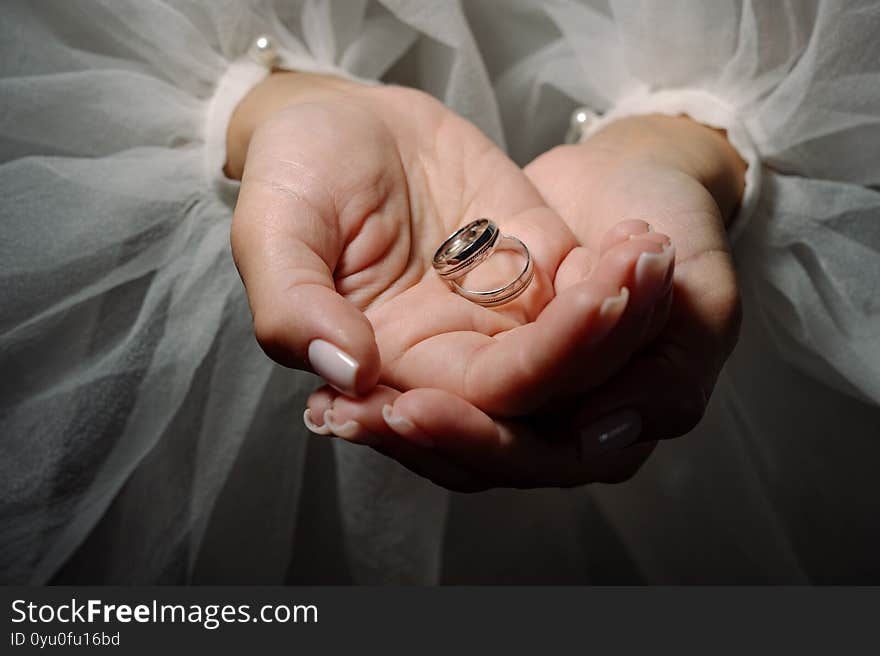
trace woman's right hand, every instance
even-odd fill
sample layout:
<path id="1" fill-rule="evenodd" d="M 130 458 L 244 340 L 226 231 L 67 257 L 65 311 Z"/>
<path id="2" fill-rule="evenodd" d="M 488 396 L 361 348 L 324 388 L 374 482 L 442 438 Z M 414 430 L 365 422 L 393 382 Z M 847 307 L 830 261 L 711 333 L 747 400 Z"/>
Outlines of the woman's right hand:
<path id="1" fill-rule="evenodd" d="M 665 236 L 649 232 L 643 222 L 627 222 L 609 232 L 601 260 L 593 267 L 584 266 L 585 253 L 566 224 L 548 207 L 527 176 L 475 127 L 423 92 L 390 86 L 372 87 L 326 77 L 278 72 L 256 87 L 237 108 L 228 132 L 228 175 L 242 179 L 231 235 L 233 254 L 248 293 L 257 339 L 268 355 L 282 364 L 315 372 L 347 396 L 367 395 L 379 381 L 397 390 L 432 387 L 456 396 L 495 417 L 525 415 L 600 383 L 623 364 L 644 340 L 652 308 L 666 297 L 672 258 L 664 248 Z M 515 235 L 528 245 L 535 263 L 535 280 L 520 298 L 495 310 L 481 307 L 453 293 L 430 267 L 435 248 L 456 228 L 481 215 L 493 218 L 504 233 Z M 520 256 L 501 251 L 479 267 L 480 284 L 512 277 L 521 265 Z M 641 254 L 652 253 L 649 267 L 635 267 Z"/>

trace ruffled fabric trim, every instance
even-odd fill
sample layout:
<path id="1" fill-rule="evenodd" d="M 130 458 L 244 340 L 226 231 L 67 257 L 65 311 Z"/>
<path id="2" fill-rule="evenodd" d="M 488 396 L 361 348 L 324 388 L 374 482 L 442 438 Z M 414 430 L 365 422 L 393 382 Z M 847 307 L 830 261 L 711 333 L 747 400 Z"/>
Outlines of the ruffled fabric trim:
<path id="1" fill-rule="evenodd" d="M 245 56 L 233 62 L 219 80 L 214 94 L 208 103 L 204 137 L 205 145 L 205 176 L 213 186 L 221 191 L 237 187 L 238 183 L 226 177 L 223 173 L 227 155 L 226 148 L 227 131 L 233 112 L 244 97 L 271 73 L 268 67 Z"/>
<path id="2" fill-rule="evenodd" d="M 223 172 L 227 156 L 226 147 L 227 129 L 236 107 L 252 89 L 268 77 L 273 69 L 278 69 L 334 76 L 366 84 L 379 84 L 376 80 L 361 78 L 340 67 L 288 50 L 280 50 L 273 66 L 266 65 L 250 54 L 244 55 L 231 63 L 219 80 L 214 93 L 207 105 L 204 137 L 205 145 L 205 177 L 218 192 L 225 195 L 238 189 L 239 182 L 229 179 Z"/>

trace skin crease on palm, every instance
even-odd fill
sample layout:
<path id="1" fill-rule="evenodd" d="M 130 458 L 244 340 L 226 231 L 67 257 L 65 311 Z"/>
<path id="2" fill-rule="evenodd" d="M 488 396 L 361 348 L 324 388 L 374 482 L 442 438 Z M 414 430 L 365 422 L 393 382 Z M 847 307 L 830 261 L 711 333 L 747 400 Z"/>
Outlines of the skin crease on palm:
<path id="1" fill-rule="evenodd" d="M 305 351 L 313 338 L 325 339 L 358 360 L 357 399 L 324 387 L 308 399 L 313 428 L 370 445 L 444 486 L 467 490 L 496 486 L 571 485 L 597 480 L 621 480 L 631 475 L 650 453 L 652 443 L 588 458 L 571 434 L 633 394 L 633 377 L 646 373 L 658 378 L 650 357 L 668 359 L 686 340 L 699 339 L 699 375 L 684 377 L 710 387 L 728 349 L 731 319 L 735 290 L 719 207 L 705 185 L 678 163 L 642 157 L 628 161 L 619 137 L 597 145 L 555 149 L 522 171 L 473 126 L 421 92 L 393 87 L 366 87 L 314 76 L 282 73 L 256 89 L 240 105 L 230 127 L 228 174 L 243 177 L 232 233 L 233 251 L 249 295 L 258 340 L 269 355 L 285 365 L 308 369 Z M 436 247 L 453 229 L 479 216 L 489 216 L 528 245 L 536 264 L 536 279 L 520 299 L 496 309 L 482 308 L 456 295 L 433 272 L 429 263 Z M 641 253 L 673 254 L 668 234 L 674 237 L 681 256 L 700 282 L 686 280 L 684 305 L 699 303 L 708 319 L 695 326 L 677 315 L 680 272 L 673 303 L 672 265 L 644 271 L 636 281 L 636 264 Z M 481 289 L 513 277 L 521 263 L 519 256 L 501 252 L 479 267 L 466 282 Z M 710 368 L 702 355 L 716 355 Z"/>

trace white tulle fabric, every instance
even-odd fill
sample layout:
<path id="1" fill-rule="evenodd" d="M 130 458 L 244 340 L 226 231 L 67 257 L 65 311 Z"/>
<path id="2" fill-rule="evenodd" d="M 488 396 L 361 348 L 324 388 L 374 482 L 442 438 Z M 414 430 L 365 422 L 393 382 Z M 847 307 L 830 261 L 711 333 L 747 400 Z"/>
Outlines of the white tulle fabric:
<path id="1" fill-rule="evenodd" d="M 495 2 L 230 0 L 206 2 L 143 0 L 36 2 L 6 2 L 0 30 L 0 175 L 2 231 L 0 242 L 0 579 L 10 582 L 564 582 L 876 581 L 878 428 L 880 424 L 880 72 L 879 10 L 873 2 Z M 246 58 L 254 36 L 271 34 L 286 67 L 407 83 L 426 89 L 474 122 L 522 163 L 561 141 L 572 109 L 584 103 L 608 118 L 641 112 L 685 113 L 727 130 L 749 164 L 749 192 L 737 225 L 736 255 L 746 307 L 742 340 L 719 382 L 705 420 L 690 436 L 662 446 L 637 478 L 623 486 L 451 496 L 369 450 L 309 438 L 298 417 L 315 378 L 273 366 L 253 343 L 248 307 L 229 252 L 228 231 L 237 186 L 222 177 L 226 123 L 236 103 L 266 72 Z"/>

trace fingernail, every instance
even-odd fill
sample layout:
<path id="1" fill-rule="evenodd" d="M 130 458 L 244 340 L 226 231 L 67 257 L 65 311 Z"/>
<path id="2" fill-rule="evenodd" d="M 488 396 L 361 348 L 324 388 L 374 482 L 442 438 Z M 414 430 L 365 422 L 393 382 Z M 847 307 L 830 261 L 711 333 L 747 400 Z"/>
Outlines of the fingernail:
<path id="1" fill-rule="evenodd" d="M 314 423 L 311 416 L 311 410 L 307 407 L 303 414 L 303 421 L 308 430 L 319 435 L 330 435 L 330 428 L 325 424 L 320 426 Z"/>
<path id="2" fill-rule="evenodd" d="M 353 438 L 360 428 L 360 424 L 355 420 L 351 419 L 341 424 L 337 423 L 333 415 L 332 410 L 327 409 L 324 414 L 324 423 L 334 435 L 341 438 L 348 439 Z"/>
<path id="3" fill-rule="evenodd" d="M 627 287 L 622 287 L 618 295 L 611 297 L 605 299 L 600 307 L 599 313 L 603 318 L 616 315 L 622 312 L 625 308 L 627 304 L 629 296 L 629 291 Z"/>
<path id="4" fill-rule="evenodd" d="M 670 287 L 672 283 L 675 268 L 674 264 L 675 258 L 675 247 L 670 238 L 668 243 L 663 246 L 664 251 L 670 252 L 670 259 L 671 265 L 667 269 L 666 276 L 664 280 L 664 290 Z"/>
<path id="5" fill-rule="evenodd" d="M 415 443 L 425 447 L 433 447 L 434 444 L 432 439 L 417 429 L 413 423 L 407 418 L 393 414 L 393 407 L 389 404 L 383 405 L 382 415 L 387 425 L 395 432 Z"/>
<path id="6" fill-rule="evenodd" d="M 332 434 L 347 441 L 359 444 L 374 445 L 378 444 L 378 438 L 364 430 L 361 424 L 354 419 L 350 419 L 341 424 L 338 424 L 331 408 L 324 413 L 325 425 L 328 427 Z"/>
<path id="7" fill-rule="evenodd" d="M 664 245 L 660 253 L 644 252 L 639 256 L 635 269 L 635 277 L 636 285 L 639 291 L 654 291 L 658 294 L 664 290 L 669 279 L 675 252 L 674 245 Z"/>
<path id="8" fill-rule="evenodd" d="M 582 452 L 586 454 L 596 454 L 623 449 L 635 443 L 641 431 L 642 426 L 639 414 L 632 410 L 624 410 L 607 416 L 587 427 L 581 431 L 581 440 Z"/>
<path id="9" fill-rule="evenodd" d="M 640 232 L 636 232 L 630 233 L 628 238 L 631 240 L 636 239 L 643 237 L 648 233 L 653 233 L 655 231 L 652 225 L 648 222 L 644 222 L 645 226 L 646 226 L 646 230 Z"/>
<path id="10" fill-rule="evenodd" d="M 355 359 L 345 352 L 326 341 L 319 339 L 315 339 L 309 344 L 308 351 L 309 362 L 314 370 L 319 375 L 329 384 L 341 392 L 348 394 L 355 394 L 356 377 L 359 365 Z"/>

